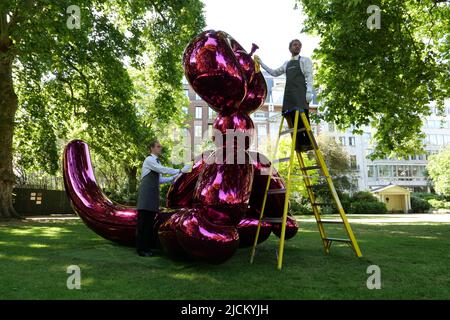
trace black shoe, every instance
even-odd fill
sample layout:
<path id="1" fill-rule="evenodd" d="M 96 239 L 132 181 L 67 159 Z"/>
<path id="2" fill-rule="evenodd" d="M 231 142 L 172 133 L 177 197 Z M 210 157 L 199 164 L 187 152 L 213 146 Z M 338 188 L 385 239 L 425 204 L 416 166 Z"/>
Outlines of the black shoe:
<path id="1" fill-rule="evenodd" d="M 152 257 L 153 255 L 154 254 L 150 251 L 142 251 L 137 253 L 139 254 L 137 255 L 144 257 Z"/>

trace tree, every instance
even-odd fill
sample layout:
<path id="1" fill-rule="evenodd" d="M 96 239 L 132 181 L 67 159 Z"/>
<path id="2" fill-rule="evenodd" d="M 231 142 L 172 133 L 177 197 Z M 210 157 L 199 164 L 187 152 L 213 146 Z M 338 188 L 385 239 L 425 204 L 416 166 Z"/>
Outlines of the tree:
<path id="1" fill-rule="evenodd" d="M 430 156 L 427 166 L 427 170 L 434 184 L 436 192 L 445 196 L 450 196 L 450 147 L 447 147 L 437 154 Z"/>
<path id="2" fill-rule="evenodd" d="M 350 156 L 342 146 L 337 143 L 335 137 L 327 134 L 321 133 L 317 138 L 320 149 L 323 155 L 337 191 L 342 192 L 347 191 L 354 192 L 358 187 L 352 182 L 354 171 L 350 165 Z"/>
<path id="3" fill-rule="evenodd" d="M 354 133 L 362 133 L 361 127 L 369 124 L 377 129 L 375 136 L 376 147 L 370 158 L 384 158 L 394 152 L 398 155 L 403 156 L 423 150 L 421 127 L 423 117 L 429 114 L 429 102 L 434 100 L 442 111 L 444 107 L 444 99 L 450 96 L 450 9 L 448 1 L 385 0 L 381 1 L 363 0 L 344 1 L 340 0 L 298 0 L 302 5 L 307 16 L 304 31 L 319 35 L 321 39 L 320 46 L 315 52 L 314 56 L 318 63 L 317 83 L 322 89 L 319 98 L 323 101 L 322 111 L 325 121 L 335 123 L 340 130 L 355 125 Z M 376 13 L 373 4 L 380 8 L 381 28 L 368 28 L 367 23 L 372 21 L 370 16 Z"/>
<path id="4" fill-rule="evenodd" d="M 337 191 L 341 192 L 348 191 L 352 191 L 356 188 L 352 183 L 351 179 L 352 173 L 350 166 L 349 156 L 345 150 L 337 143 L 334 137 L 326 134 L 321 134 L 316 137 L 320 150 L 326 162 L 330 175 L 332 175 L 333 183 Z M 297 176 L 300 172 L 300 168 L 297 159 L 295 159 L 292 171 L 293 175 L 292 194 L 298 203 L 303 199 L 308 199 L 307 191 L 302 178 Z M 289 157 L 290 153 L 291 141 L 290 137 L 285 139 L 280 139 L 277 155 L 277 158 L 284 158 Z M 289 162 L 283 162 L 276 165 L 279 174 L 285 179 L 287 178 Z M 302 155 L 306 166 L 311 166 L 317 163 L 313 151 L 309 151 L 308 156 Z M 324 178 L 318 172 L 310 171 L 308 173 L 311 177 L 313 183 L 316 184 L 320 180 Z M 323 192 L 319 192 L 325 196 L 325 193 L 329 198 L 329 193 Z M 265 149 L 271 149 L 264 145 Z"/>
<path id="5" fill-rule="evenodd" d="M 203 6 L 199 0 L 108 1 L 88 0 L 79 0 L 76 7 L 69 1 L 8 0 L 0 2 L 0 144 L 0 217 L 9 217 L 15 215 L 11 199 L 12 188 L 15 179 L 13 169 L 13 138 L 18 163 L 29 168 L 38 168 L 52 174 L 59 170 L 60 150 L 70 137 L 82 137 L 87 140 L 91 148 L 110 161 L 120 161 L 130 174 L 130 179 L 136 176 L 136 157 L 145 152 L 145 142 L 158 133 L 157 127 L 165 128 L 176 116 L 181 94 L 181 53 L 188 41 L 204 27 Z M 155 89 L 152 113 L 138 113 L 139 108 L 146 110 L 150 105 L 138 106 L 139 97 L 127 68 L 143 69 L 147 65 L 149 69 L 151 86 Z"/>

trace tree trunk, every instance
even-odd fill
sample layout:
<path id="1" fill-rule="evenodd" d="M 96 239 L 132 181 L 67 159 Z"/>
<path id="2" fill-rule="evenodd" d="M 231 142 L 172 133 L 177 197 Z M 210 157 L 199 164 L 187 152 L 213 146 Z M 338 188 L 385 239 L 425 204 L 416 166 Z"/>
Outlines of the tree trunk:
<path id="1" fill-rule="evenodd" d="M 126 171 L 128 178 L 128 190 L 130 195 L 134 195 L 136 193 L 137 187 L 137 168 L 135 167 L 128 167 L 127 166 Z"/>
<path id="2" fill-rule="evenodd" d="M 19 217 L 13 207 L 12 202 L 12 193 L 15 180 L 12 161 L 13 157 L 13 151 L 12 147 L 14 127 L 14 120 L 16 111 L 18 107 L 18 100 L 13 88 L 12 69 L 12 63 L 13 59 L 7 55 L 7 48 L 0 42 L 0 218 L 4 218 Z"/>

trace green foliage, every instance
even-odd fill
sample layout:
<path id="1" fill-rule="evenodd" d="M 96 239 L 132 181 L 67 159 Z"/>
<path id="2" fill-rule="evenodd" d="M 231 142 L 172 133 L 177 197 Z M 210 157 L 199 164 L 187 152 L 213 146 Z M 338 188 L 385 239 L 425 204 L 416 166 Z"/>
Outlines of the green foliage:
<path id="1" fill-rule="evenodd" d="M 318 64 L 316 81 L 321 90 L 319 97 L 323 103 L 322 111 L 325 121 L 335 123 L 339 129 L 346 129 L 353 125 L 357 134 L 364 125 L 371 125 L 377 129 L 374 139 L 376 146 L 371 158 L 384 158 L 394 152 L 401 156 L 416 153 L 423 148 L 421 128 L 423 117 L 429 114 L 428 103 L 434 100 L 442 111 L 444 99 L 450 96 L 450 65 L 448 61 L 450 54 L 450 7 L 447 2 L 439 3 L 435 1 L 361 0 L 346 1 L 338 0 L 298 0 L 303 6 L 307 18 L 304 31 L 321 36 L 320 46 L 315 52 L 314 57 Z M 369 15 L 366 9 L 371 5 L 377 5 L 381 11 L 381 29 L 371 29 L 366 26 Z"/>
<path id="2" fill-rule="evenodd" d="M 413 193 L 410 195 L 427 201 L 431 199 L 435 199 L 440 200 L 444 199 L 444 197 L 440 195 L 438 195 L 434 193 L 420 192 L 415 192 L 417 193 Z"/>
<path id="3" fill-rule="evenodd" d="M 370 202 L 362 201 L 356 201 L 352 202 L 351 207 L 349 213 L 352 214 L 385 214 L 387 213 L 387 209 L 386 204 L 376 201 L 368 201 Z"/>
<path id="4" fill-rule="evenodd" d="M 450 223 L 424 223 L 416 220 L 400 224 L 387 222 L 382 224 L 361 222 L 352 226 L 360 243 L 364 258 L 356 259 L 348 246 L 332 245 L 331 254 L 324 254 L 314 217 L 301 220 L 299 233 L 285 244 L 285 256 L 282 273 L 275 271 L 274 251 L 278 248 L 279 239 L 273 235 L 258 248 L 258 254 L 254 264 L 248 264 L 249 248 L 239 249 L 227 263 L 212 266 L 198 261 L 174 261 L 164 255 L 148 259 L 140 258 L 132 248 L 117 245 L 98 236 L 80 220 L 16 221 L 0 224 L 1 253 L 0 274 L 4 275 L 1 284 L 2 300 L 62 299 L 67 300 L 120 300 L 125 299 L 142 300 L 151 298 L 165 300 L 241 300 L 268 299 L 275 300 L 324 299 L 361 300 L 386 299 L 437 300 L 448 299 L 448 269 L 450 238 Z M 367 278 L 366 267 L 374 262 L 382 267 L 382 290 L 368 290 L 366 284 Z M 66 286 L 68 275 L 66 271 L 69 264 L 79 264 L 81 268 L 81 290 L 68 290 Z M 330 236 L 342 236 L 343 229 L 341 225 L 326 225 Z M 162 304 L 159 310 L 164 311 L 166 307 Z M 195 279 L 207 279 L 207 281 L 195 281 Z"/>
<path id="5" fill-rule="evenodd" d="M 411 197 L 411 211 L 414 213 L 420 213 L 427 212 L 431 207 L 430 203 L 428 201 L 418 197 L 412 196 Z"/>
<path id="6" fill-rule="evenodd" d="M 450 201 L 440 200 L 435 199 L 432 199 L 428 200 L 429 205 L 435 209 L 450 209 Z"/>
<path id="7" fill-rule="evenodd" d="M 427 170 L 433 182 L 436 192 L 442 195 L 446 196 L 450 196 L 450 147 L 446 148 L 437 154 L 430 156 L 427 166 Z"/>
<path id="8" fill-rule="evenodd" d="M 99 155 L 97 168 L 108 174 L 111 181 L 114 174 L 110 167 L 122 172 L 118 187 L 111 183 L 107 187 L 117 193 L 136 178 L 136 173 L 147 153 L 147 143 L 158 136 L 169 154 L 173 143 L 169 134 L 174 126 L 180 126 L 183 121 L 181 107 L 187 103 L 182 93 L 181 81 L 183 73 L 181 62 L 182 51 L 193 36 L 201 31 L 205 25 L 203 14 L 203 4 L 198 0 L 113 1 L 81 0 L 75 3 L 81 10 L 80 29 L 71 29 L 66 25 L 70 15 L 65 12 L 73 3 L 69 1 L 32 1 L 22 2 L 7 0 L 0 3 L 0 19 L 7 12 L 10 16 L 11 21 L 6 30 L 2 28 L 1 38 L 7 36 L 13 45 L 0 52 L 0 58 L 10 57 L 13 61 L 13 76 L 14 86 L 19 99 L 19 107 L 15 116 L 14 149 L 15 165 L 28 172 L 43 171 L 52 175 L 60 170 L 61 155 L 64 145 L 71 139 L 83 139 L 89 144 L 92 156 Z"/>
<path id="9" fill-rule="evenodd" d="M 352 197 L 352 201 L 357 202 L 378 202 L 378 200 L 371 192 L 365 191 L 360 191 L 355 193 L 354 193 Z"/>

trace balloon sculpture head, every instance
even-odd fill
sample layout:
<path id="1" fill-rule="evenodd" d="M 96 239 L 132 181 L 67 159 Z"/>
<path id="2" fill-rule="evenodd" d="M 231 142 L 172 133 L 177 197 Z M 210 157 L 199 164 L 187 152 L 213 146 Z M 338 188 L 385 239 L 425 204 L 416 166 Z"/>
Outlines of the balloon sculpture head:
<path id="1" fill-rule="evenodd" d="M 237 41 L 225 32 L 221 31 L 208 30 L 196 36 L 186 48 L 183 57 L 183 63 L 186 77 L 193 88 L 201 98 L 207 102 L 211 108 L 223 115 L 229 115 L 238 111 L 249 114 L 259 108 L 265 101 L 267 90 L 265 80 L 261 73 L 256 73 L 254 62 L 251 56 L 258 46 L 254 45 L 249 55 Z"/>
<path id="2" fill-rule="evenodd" d="M 251 245 L 255 235 L 270 163 L 263 155 L 249 150 L 254 124 L 249 115 L 264 104 L 267 93 L 266 84 L 261 72 L 255 72 L 255 64 L 251 56 L 258 47 L 254 44 L 248 54 L 237 41 L 224 31 L 208 30 L 196 36 L 187 46 L 183 56 L 183 62 L 186 78 L 197 93 L 218 115 L 213 124 L 216 149 L 207 151 L 197 157 L 191 172 L 182 174 L 172 184 L 167 195 L 167 207 L 171 209 L 167 215 L 159 214 L 155 226 L 158 230 L 158 238 L 161 246 L 172 258 L 185 256 L 219 264 L 230 258 L 239 247 Z M 64 178 L 67 192 L 76 210 L 86 224 L 103 237 L 120 243 L 129 244 L 134 243 L 134 230 L 136 223 L 136 210 L 115 204 L 105 197 L 96 184 L 92 171 L 87 145 L 81 141 L 72 141 L 66 146 L 64 161 Z M 266 215 L 270 217 L 281 217 L 283 209 L 284 194 L 278 192 L 267 197 Z M 261 226 L 260 243 L 268 238 L 271 232 L 279 235 L 279 225 L 264 222 Z M 270 182 L 270 189 L 285 189 L 284 183 L 273 168 L 273 176 Z M 288 225 L 287 235 L 293 236 L 297 231 L 296 221 L 291 219 Z M 243 137 L 243 143 L 238 142 Z"/>

